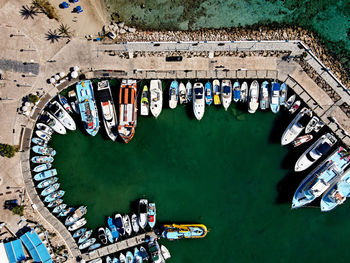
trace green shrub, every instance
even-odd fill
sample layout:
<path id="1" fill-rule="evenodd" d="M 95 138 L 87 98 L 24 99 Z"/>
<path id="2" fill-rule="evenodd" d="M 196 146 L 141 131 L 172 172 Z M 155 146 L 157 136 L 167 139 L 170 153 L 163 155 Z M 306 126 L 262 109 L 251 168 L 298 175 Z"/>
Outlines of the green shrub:
<path id="1" fill-rule="evenodd" d="M 34 105 L 37 101 L 38 103 L 39 97 L 37 95 L 33 94 L 29 94 L 28 97 L 29 101 L 33 103 Z"/>
<path id="2" fill-rule="evenodd" d="M 14 157 L 15 153 L 17 150 L 17 148 L 11 145 L 5 144 L 0 144 L 0 154 L 5 157 L 10 158 Z"/>
<path id="3" fill-rule="evenodd" d="M 18 215 L 23 216 L 24 206 L 17 206 L 13 208 L 12 211 L 13 215 Z"/>

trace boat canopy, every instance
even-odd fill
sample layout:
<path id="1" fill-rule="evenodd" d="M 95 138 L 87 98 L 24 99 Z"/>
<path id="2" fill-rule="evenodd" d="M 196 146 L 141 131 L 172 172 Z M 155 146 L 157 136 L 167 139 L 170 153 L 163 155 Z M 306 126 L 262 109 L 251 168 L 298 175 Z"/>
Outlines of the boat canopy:
<path id="1" fill-rule="evenodd" d="M 97 91 L 98 95 L 99 98 L 102 103 L 105 102 L 111 101 L 112 100 L 109 92 L 109 89 L 102 89 L 104 90 L 99 90 Z"/>
<path id="2" fill-rule="evenodd" d="M 272 90 L 275 91 L 280 91 L 280 84 L 278 83 L 273 83 Z"/>
<path id="3" fill-rule="evenodd" d="M 231 87 L 229 86 L 224 86 L 223 88 L 223 92 L 226 93 L 230 93 L 231 91 Z"/>
<path id="4" fill-rule="evenodd" d="M 326 142 L 325 142 L 321 144 L 316 148 L 316 150 L 319 154 L 320 152 L 320 155 L 325 155 L 331 148 L 331 146 Z"/>

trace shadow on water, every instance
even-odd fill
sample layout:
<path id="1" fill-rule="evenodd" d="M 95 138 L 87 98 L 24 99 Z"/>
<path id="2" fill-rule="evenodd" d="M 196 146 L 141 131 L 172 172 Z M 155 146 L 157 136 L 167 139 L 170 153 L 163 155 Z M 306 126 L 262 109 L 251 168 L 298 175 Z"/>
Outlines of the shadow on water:
<path id="1" fill-rule="evenodd" d="M 278 194 L 275 202 L 279 204 L 290 203 L 297 188 L 303 179 L 306 177 L 307 173 L 303 172 L 299 173 L 297 173 L 290 171 L 284 178 L 277 183 L 276 189 Z"/>

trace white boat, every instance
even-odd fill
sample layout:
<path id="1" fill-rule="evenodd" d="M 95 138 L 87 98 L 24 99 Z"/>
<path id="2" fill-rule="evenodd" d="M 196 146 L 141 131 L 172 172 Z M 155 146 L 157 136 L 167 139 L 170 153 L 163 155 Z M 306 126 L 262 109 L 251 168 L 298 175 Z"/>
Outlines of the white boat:
<path id="1" fill-rule="evenodd" d="M 49 106 L 49 110 L 56 119 L 66 128 L 73 131 L 76 130 L 76 125 L 73 119 L 63 107 L 61 104 L 56 101 L 53 101 Z"/>
<path id="2" fill-rule="evenodd" d="M 288 126 L 284 132 L 281 139 L 281 145 L 286 145 L 290 143 L 295 140 L 304 129 L 307 123 L 304 119 L 312 117 L 312 112 L 311 110 L 307 108 L 303 108 L 295 117 Z"/>
<path id="3" fill-rule="evenodd" d="M 318 122 L 319 122 L 319 118 L 315 116 L 313 116 L 307 125 L 305 129 L 305 133 L 307 134 L 312 132 L 315 128 Z"/>
<path id="4" fill-rule="evenodd" d="M 192 101 L 192 85 L 190 81 L 188 81 L 186 85 L 186 101 L 187 103 Z"/>
<path id="5" fill-rule="evenodd" d="M 286 101 L 284 105 L 286 108 L 287 109 L 289 110 L 292 106 L 296 98 L 296 97 L 295 93 L 294 95 L 290 96 L 287 101 Z"/>
<path id="6" fill-rule="evenodd" d="M 297 161 L 295 165 L 295 171 L 298 172 L 305 170 L 308 168 L 321 158 L 321 157 L 326 155 L 337 141 L 337 140 L 332 134 L 328 133 L 324 135 L 323 135 L 304 152 Z"/>
<path id="7" fill-rule="evenodd" d="M 75 210 L 73 214 L 66 218 L 65 223 L 66 226 L 72 225 L 75 222 L 84 216 L 87 212 L 87 207 L 85 206 L 81 206 Z"/>
<path id="8" fill-rule="evenodd" d="M 101 258 L 99 258 L 86 262 L 89 263 L 102 263 L 103 262 Z"/>
<path id="9" fill-rule="evenodd" d="M 251 113 L 255 113 L 259 106 L 259 85 L 258 81 L 254 80 L 251 84 L 250 86 L 248 100 L 248 112 Z"/>
<path id="10" fill-rule="evenodd" d="M 314 129 L 314 132 L 317 133 L 322 129 L 320 128 L 323 128 L 325 124 L 323 121 L 319 120 L 319 121 L 316 125 Z"/>
<path id="11" fill-rule="evenodd" d="M 107 134 L 109 138 L 113 141 L 115 141 L 117 137 L 118 133 L 118 123 L 115 106 L 114 103 L 110 87 L 109 82 L 108 80 L 98 81 L 97 94 L 97 96 L 99 99 L 102 112 L 104 126 Z"/>
<path id="12" fill-rule="evenodd" d="M 126 258 L 124 254 L 122 253 L 120 253 L 119 259 L 120 263 L 126 263 Z"/>
<path id="13" fill-rule="evenodd" d="M 96 242 L 96 238 L 92 238 L 87 240 L 86 241 L 79 245 L 79 249 L 82 250 L 87 248 Z"/>
<path id="14" fill-rule="evenodd" d="M 169 259 L 170 257 L 171 259 L 171 255 L 168 249 L 163 245 L 161 245 L 161 252 L 164 259 L 165 260 Z"/>
<path id="15" fill-rule="evenodd" d="M 47 143 L 51 138 L 51 135 L 48 134 L 40 130 L 36 130 L 35 133 L 39 138 L 43 140 Z"/>
<path id="16" fill-rule="evenodd" d="M 185 85 L 181 82 L 180 81 L 179 88 L 179 102 L 180 104 L 184 104 L 186 101 L 187 94 Z"/>
<path id="17" fill-rule="evenodd" d="M 79 112 L 78 101 L 77 96 L 74 89 L 68 92 L 68 100 L 70 101 L 70 105 L 73 111 L 77 114 L 79 114 Z"/>
<path id="18" fill-rule="evenodd" d="M 139 201 L 138 212 L 139 216 L 138 220 L 139 226 L 143 229 L 147 226 L 148 220 L 147 222 L 148 214 L 148 200 L 146 199 L 140 199 Z"/>
<path id="19" fill-rule="evenodd" d="M 148 116 L 149 114 L 149 103 L 148 96 L 149 98 L 149 93 L 147 85 L 144 85 L 141 96 L 140 105 L 141 111 L 141 115 L 144 116 Z"/>
<path id="20" fill-rule="evenodd" d="M 125 231 L 128 235 L 131 235 L 132 231 L 132 227 L 129 215 L 124 215 L 123 218 L 123 223 Z"/>
<path id="21" fill-rule="evenodd" d="M 47 125 L 53 129 L 56 132 L 63 135 L 67 133 L 65 128 L 62 123 L 59 122 L 50 112 L 46 112 L 47 120 Z"/>
<path id="22" fill-rule="evenodd" d="M 150 110 L 153 116 L 156 118 L 159 116 L 162 110 L 163 99 L 162 90 L 162 84 L 161 80 L 151 80 L 150 83 Z"/>
<path id="23" fill-rule="evenodd" d="M 205 106 L 204 87 L 202 83 L 198 83 L 198 82 L 194 84 L 193 89 L 193 111 L 195 116 L 197 120 L 201 120 L 204 115 L 205 107 Z"/>
<path id="24" fill-rule="evenodd" d="M 43 123 L 37 123 L 36 126 L 38 130 L 43 132 L 49 135 L 52 135 L 54 133 L 53 129 L 52 129 L 47 125 Z"/>
<path id="25" fill-rule="evenodd" d="M 260 109 L 263 110 L 269 109 L 270 105 L 269 100 L 269 85 L 268 81 L 264 81 L 262 84 L 260 91 Z"/>
<path id="26" fill-rule="evenodd" d="M 179 85 L 178 83 L 175 79 L 173 82 L 172 80 L 169 90 L 169 108 L 171 109 L 175 109 L 177 106 L 178 101 L 178 97 L 179 89 L 178 91 Z"/>
<path id="27" fill-rule="evenodd" d="M 240 101 L 244 103 L 247 102 L 248 96 L 248 85 L 246 81 L 244 81 L 241 86 L 241 97 Z"/>
<path id="28" fill-rule="evenodd" d="M 221 86 L 221 100 L 223 105 L 225 109 L 226 112 L 231 103 L 232 99 L 232 85 L 230 80 L 223 80 Z"/>
<path id="29" fill-rule="evenodd" d="M 132 227 L 134 232 L 137 233 L 139 232 L 139 228 L 138 219 L 136 214 L 133 214 L 131 218 Z"/>
<path id="30" fill-rule="evenodd" d="M 70 231 L 74 231 L 80 228 L 86 224 L 87 222 L 88 221 L 84 218 L 82 218 L 80 219 L 73 224 L 68 227 L 69 232 Z"/>
<path id="31" fill-rule="evenodd" d="M 294 114 L 299 108 L 301 104 L 302 103 L 298 100 L 296 101 L 295 101 L 289 110 L 290 115 L 291 114 Z"/>

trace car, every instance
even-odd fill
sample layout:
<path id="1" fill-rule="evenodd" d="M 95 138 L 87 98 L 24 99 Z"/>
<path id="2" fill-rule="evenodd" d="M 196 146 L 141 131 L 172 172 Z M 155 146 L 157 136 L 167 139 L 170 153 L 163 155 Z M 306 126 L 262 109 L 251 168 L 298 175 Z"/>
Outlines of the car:
<path id="1" fill-rule="evenodd" d="M 14 199 L 10 200 L 6 200 L 4 204 L 4 209 L 7 209 L 12 210 L 14 207 L 18 206 L 18 201 L 17 199 Z"/>
<path id="2" fill-rule="evenodd" d="M 166 57 L 166 62 L 177 62 L 182 61 L 182 56 L 170 56 Z"/>

